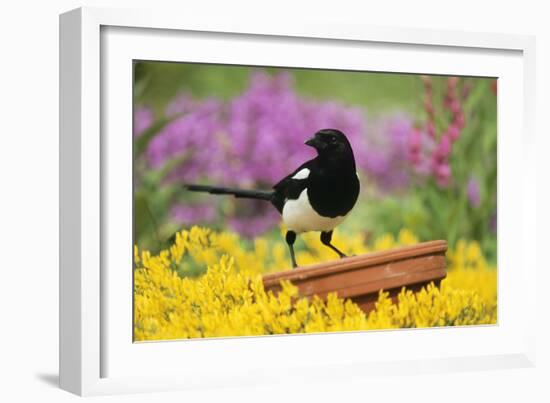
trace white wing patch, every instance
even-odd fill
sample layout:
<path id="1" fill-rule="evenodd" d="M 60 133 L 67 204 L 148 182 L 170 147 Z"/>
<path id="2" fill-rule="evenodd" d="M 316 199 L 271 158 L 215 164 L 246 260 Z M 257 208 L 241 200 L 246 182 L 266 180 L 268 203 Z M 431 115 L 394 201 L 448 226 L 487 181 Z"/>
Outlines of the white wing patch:
<path id="1" fill-rule="evenodd" d="M 309 177 L 310 171 L 308 168 L 303 168 L 303 169 L 296 173 L 292 178 L 292 179 L 296 179 L 300 180 L 301 179 L 305 179 Z"/>
<path id="2" fill-rule="evenodd" d="M 329 217 L 324 217 L 318 214 L 313 208 L 308 200 L 307 189 L 304 189 L 297 200 L 287 200 L 284 205 L 282 215 L 283 221 L 288 229 L 297 233 L 301 233 L 311 231 L 329 231 L 333 229 L 345 219 L 345 216 L 338 216 L 333 218 Z"/>

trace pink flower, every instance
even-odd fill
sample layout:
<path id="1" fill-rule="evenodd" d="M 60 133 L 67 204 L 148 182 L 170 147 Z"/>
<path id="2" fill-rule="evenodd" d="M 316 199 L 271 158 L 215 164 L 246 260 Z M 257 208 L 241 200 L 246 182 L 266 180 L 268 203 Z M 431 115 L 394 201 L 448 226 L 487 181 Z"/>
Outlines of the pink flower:
<path id="1" fill-rule="evenodd" d="M 461 110 L 461 105 L 459 101 L 455 98 L 451 101 L 450 106 L 450 110 L 451 110 L 453 114 L 458 114 Z"/>
<path id="2" fill-rule="evenodd" d="M 447 162 L 442 164 L 438 165 L 435 170 L 436 181 L 439 186 L 442 187 L 447 187 L 449 184 L 450 179 L 451 175 L 451 171 L 450 167 Z"/>
<path id="3" fill-rule="evenodd" d="M 409 145 L 411 152 L 416 152 L 420 151 L 421 144 L 422 140 L 420 131 L 416 129 L 412 130 L 410 135 L 409 138 Z"/>
<path id="4" fill-rule="evenodd" d="M 447 158 L 450 154 L 451 150 L 451 140 L 449 136 L 445 134 L 441 137 L 440 142 L 437 147 L 435 151 L 436 156 L 440 159 L 442 160 Z"/>
<path id="5" fill-rule="evenodd" d="M 448 129 L 448 132 L 447 130 L 448 135 L 453 142 L 457 140 L 459 138 L 460 134 L 460 130 L 457 124 L 451 124 Z"/>

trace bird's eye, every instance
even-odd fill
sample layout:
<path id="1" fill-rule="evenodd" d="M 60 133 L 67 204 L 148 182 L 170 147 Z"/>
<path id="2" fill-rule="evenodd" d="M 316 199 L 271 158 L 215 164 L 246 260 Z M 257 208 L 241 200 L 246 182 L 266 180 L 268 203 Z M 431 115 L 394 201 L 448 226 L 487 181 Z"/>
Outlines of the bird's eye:
<path id="1" fill-rule="evenodd" d="M 330 142 L 333 143 L 337 142 L 335 141 L 337 140 L 335 136 L 333 136 L 330 138 Z"/>

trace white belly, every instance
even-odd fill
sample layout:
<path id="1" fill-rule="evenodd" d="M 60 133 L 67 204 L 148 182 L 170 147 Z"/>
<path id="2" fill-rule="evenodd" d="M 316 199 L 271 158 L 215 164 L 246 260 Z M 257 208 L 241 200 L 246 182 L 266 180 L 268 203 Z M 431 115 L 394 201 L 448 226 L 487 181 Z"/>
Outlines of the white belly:
<path id="1" fill-rule="evenodd" d="M 331 231 L 345 219 L 345 216 L 338 216 L 333 218 L 320 216 L 312 207 L 308 200 L 307 189 L 304 189 L 297 200 L 288 200 L 283 207 L 282 217 L 287 229 L 299 233 L 311 231 Z"/>

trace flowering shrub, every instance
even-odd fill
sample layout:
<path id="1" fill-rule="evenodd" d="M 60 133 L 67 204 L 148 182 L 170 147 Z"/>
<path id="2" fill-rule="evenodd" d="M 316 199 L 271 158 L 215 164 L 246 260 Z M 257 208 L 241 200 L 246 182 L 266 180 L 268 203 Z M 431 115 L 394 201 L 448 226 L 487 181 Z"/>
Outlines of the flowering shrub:
<path id="1" fill-rule="evenodd" d="M 408 173 L 410 186 L 397 199 L 390 197 L 380 200 L 370 213 L 370 218 L 377 230 L 376 235 L 389 231 L 394 232 L 403 226 L 411 228 L 423 239 L 444 238 L 453 246 L 460 238 L 477 239 L 482 245 L 483 249 L 490 259 L 496 259 L 496 142 L 497 137 L 496 116 L 496 102 L 491 85 L 494 80 L 482 80 L 460 77 L 444 77 L 422 76 L 422 81 L 424 92 L 423 107 L 423 117 L 418 117 L 406 136 L 408 153 L 403 170 Z"/>
<path id="2" fill-rule="evenodd" d="M 269 188 L 315 154 L 314 150 L 304 146 L 303 142 L 321 128 L 338 128 L 346 134 L 352 144 L 359 171 L 363 174 L 363 183 L 371 182 L 384 191 L 407 187 L 409 179 L 407 165 L 407 136 L 413 124 L 411 117 L 403 113 L 392 115 L 367 126 L 366 112 L 359 107 L 346 105 L 335 101 L 312 100 L 297 94 L 294 90 L 291 75 L 282 73 L 274 76 L 258 71 L 251 75 L 249 86 L 239 95 L 228 101 L 211 98 L 196 100 L 188 94 L 179 95 L 169 103 L 164 114 L 168 120 L 151 138 L 143 153 L 148 166 L 140 176 L 151 175 L 146 169 L 161 172 L 155 176 L 155 183 L 173 190 L 175 196 L 158 204 L 169 204 L 168 214 L 171 221 L 185 225 L 218 223 L 225 220 L 224 226 L 249 237 L 264 233 L 277 225 L 280 215 L 267 203 L 239 199 L 238 210 L 233 199 L 208 198 L 209 207 L 201 206 L 202 196 L 181 197 L 177 190 L 181 183 L 197 182 L 240 187 Z M 150 109 L 137 105 L 134 116 L 136 137 L 152 125 Z M 150 198 L 159 197 L 149 193 Z"/>
<path id="3" fill-rule="evenodd" d="M 243 93 L 227 102 L 212 98 L 198 101 L 185 94 L 179 96 L 169 104 L 165 114 L 176 117 L 153 138 L 147 149 L 147 159 L 152 167 L 159 168 L 172 158 L 185 153 L 189 154 L 189 159 L 177 164 L 170 174 L 170 179 L 185 182 L 207 179 L 222 184 L 248 186 L 260 184 L 273 185 L 306 160 L 315 156 L 314 151 L 302 144 L 320 128 L 336 127 L 346 133 L 352 144 L 358 161 L 365 163 L 365 145 L 362 138 L 365 128 L 362 110 L 335 102 L 314 101 L 301 97 L 293 90 L 291 78 L 288 74 L 280 74 L 272 77 L 259 71 L 251 75 L 249 86 Z"/>
<path id="4" fill-rule="evenodd" d="M 459 85 L 459 77 L 450 77 L 446 79 L 445 91 L 442 111 L 440 111 L 438 116 L 446 125 L 440 124 L 440 133 L 437 129 L 438 125 L 436 121 L 436 112 L 433 100 L 434 94 L 432 79 L 428 76 L 422 76 L 425 94 L 424 97 L 424 105 L 427 117 L 425 127 L 425 131 L 430 141 L 427 143 L 431 145 L 431 155 L 428 156 L 431 172 L 434 176 L 438 185 L 443 188 L 449 185 L 451 177 L 451 168 L 449 164 L 449 158 L 453 144 L 460 136 L 461 132 L 465 125 L 465 116 L 463 108 L 463 103 L 467 98 L 470 92 L 470 85 L 463 85 L 460 96 L 458 95 Z M 421 154 L 421 137 L 424 132 L 417 131 L 411 135 L 410 150 L 411 161 L 418 167 L 423 165 L 423 159 L 427 158 Z M 446 122 L 445 111 L 450 113 L 450 121 Z"/>
<path id="5" fill-rule="evenodd" d="M 283 283 L 283 290 L 276 296 L 264 290 L 261 278 L 261 273 L 288 266 L 286 252 L 279 243 L 272 244 L 263 239 L 258 239 L 251 250 L 242 249 L 238 235 L 195 227 L 190 230 L 178 233 L 172 246 L 154 256 L 135 247 L 134 299 L 135 305 L 134 336 L 136 340 L 161 340 L 185 338 L 317 332 L 496 323 L 496 269 L 487 264 L 477 243 L 460 241 L 455 250 L 449 251 L 449 273 L 439 289 L 431 285 L 415 294 L 404 289 L 399 295 L 397 304 L 393 304 L 385 292 L 381 291 L 375 310 L 367 315 L 351 301 L 340 299 L 333 293 L 325 300 L 299 298 L 296 287 L 287 282 Z M 410 231 L 402 230 L 396 240 L 390 235 L 377 239 L 371 247 L 366 246 L 362 235 L 335 239 L 348 246 L 348 252 L 357 253 L 390 248 L 400 244 L 413 244 L 418 241 Z M 306 237 L 308 250 L 301 253 L 300 260 L 303 264 L 326 260 L 325 249 L 313 237 Z M 206 273 L 196 278 L 182 276 L 188 268 L 189 260 L 208 267 Z"/>

